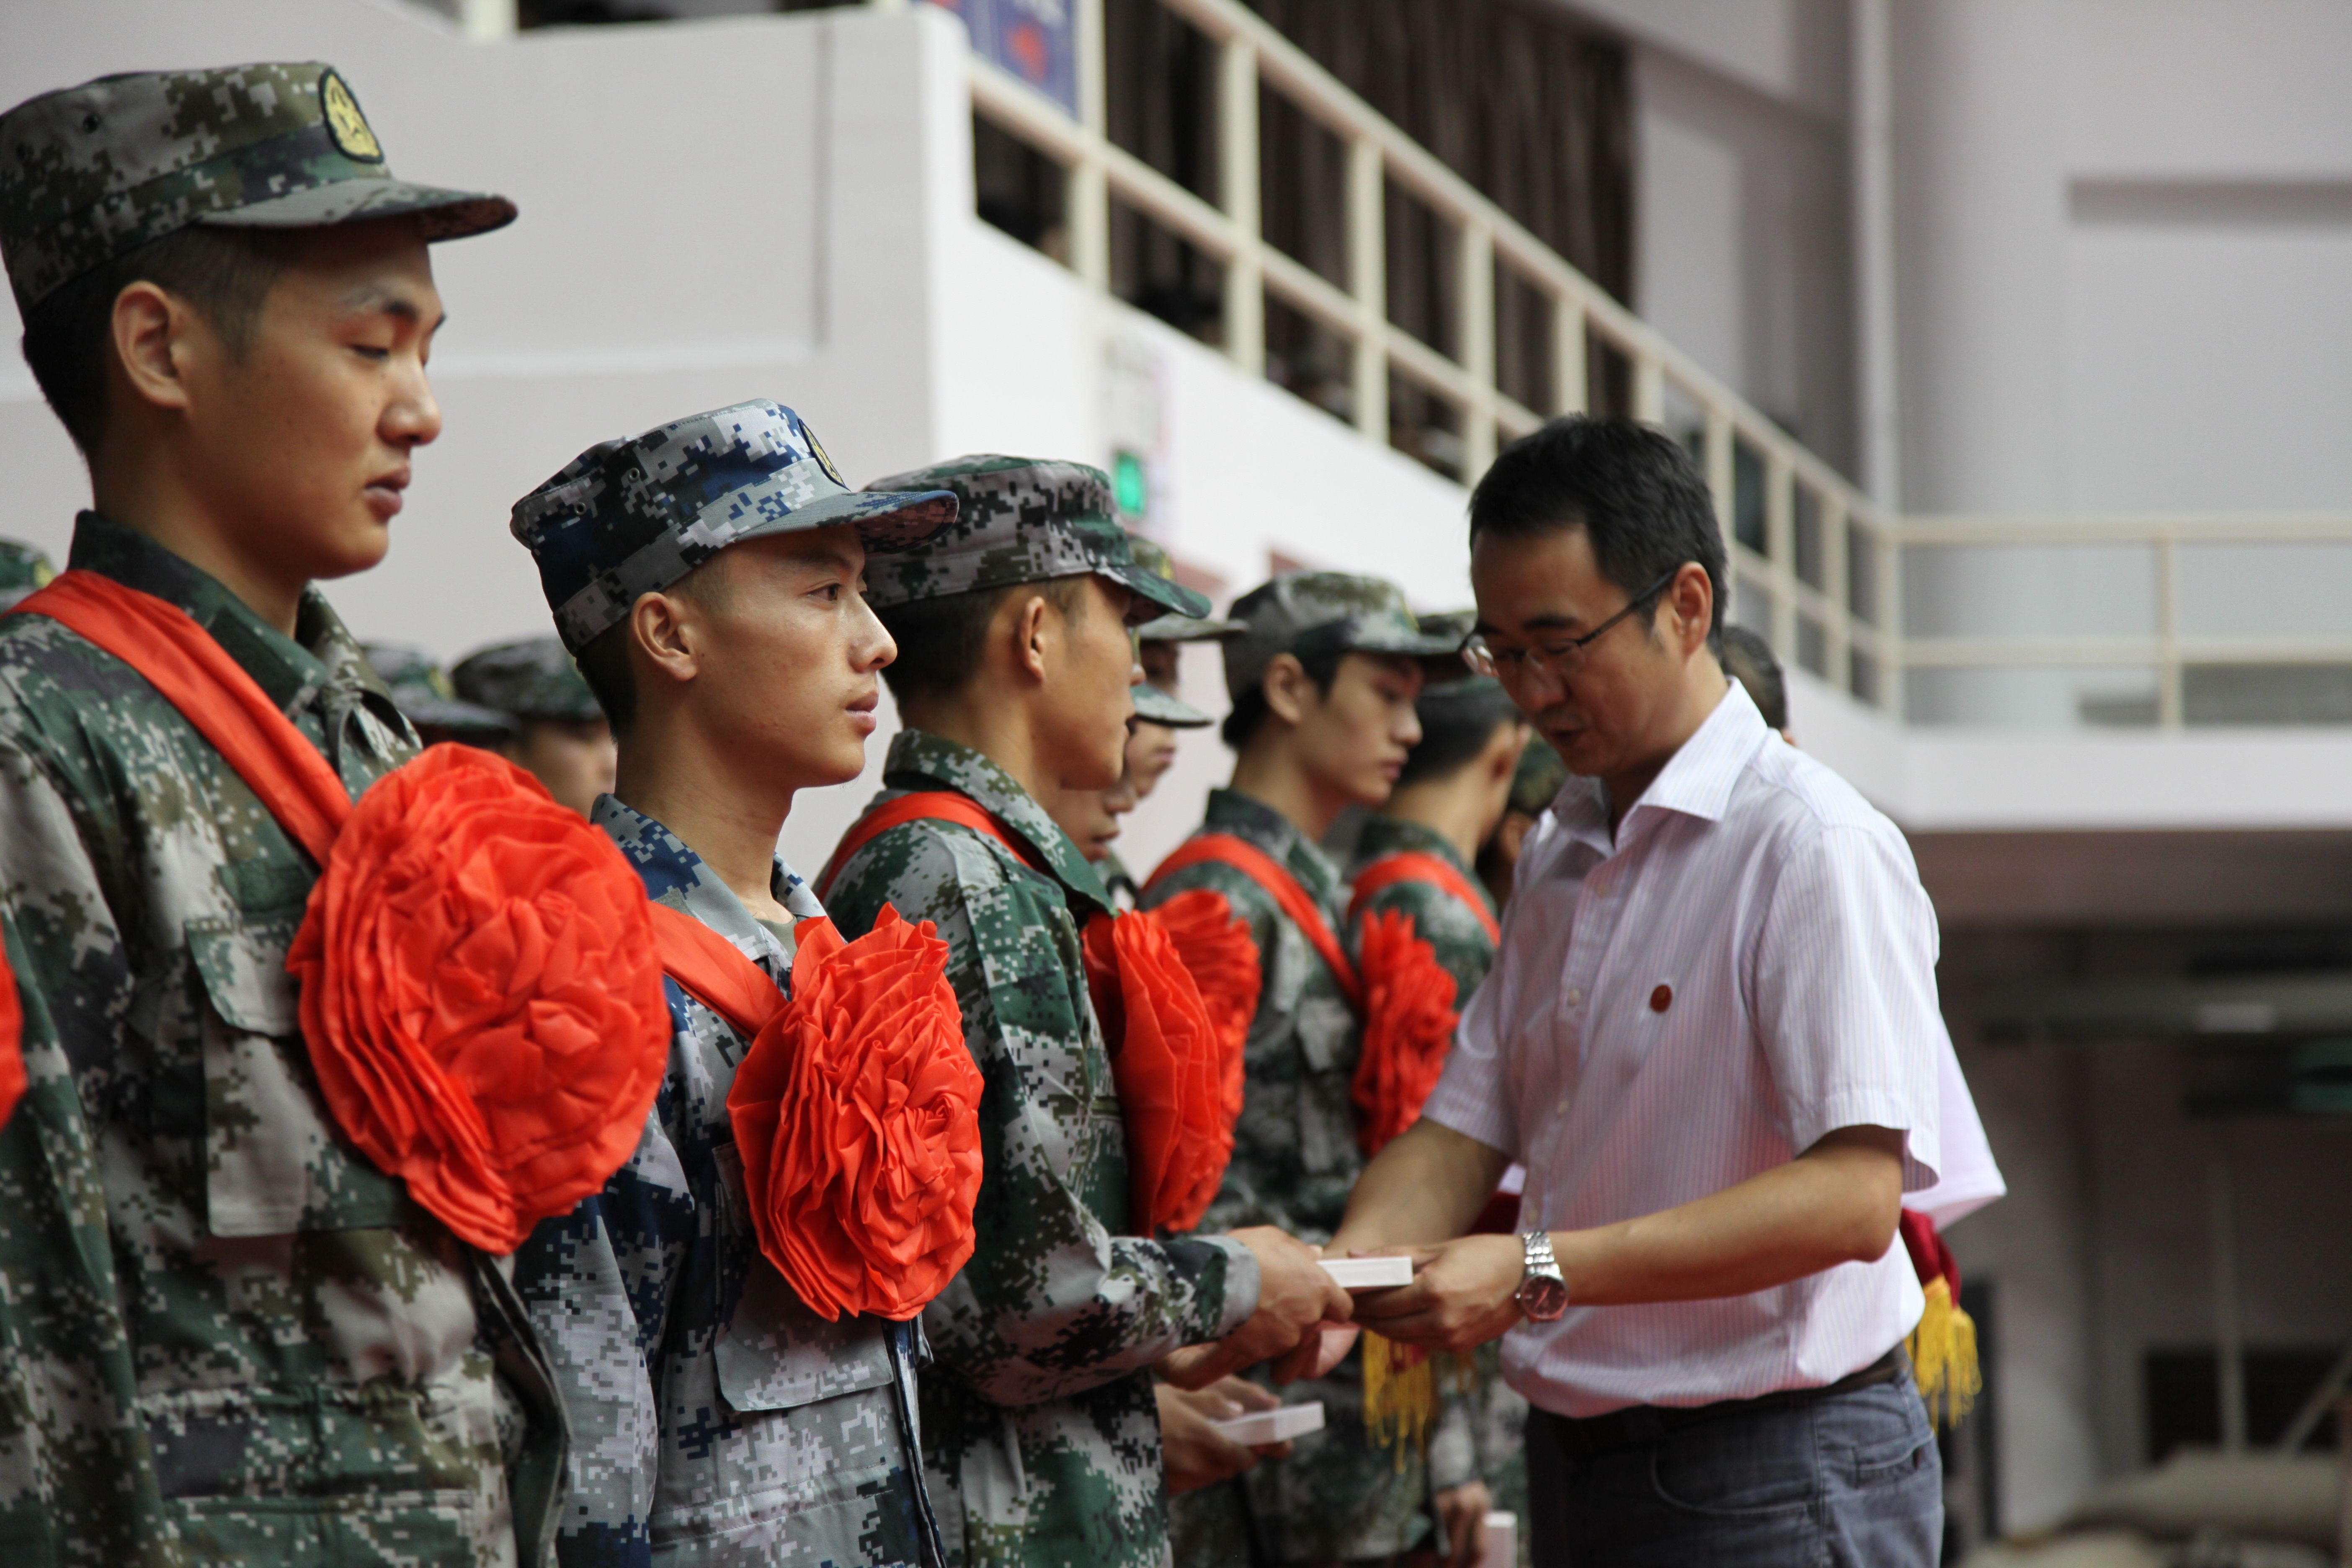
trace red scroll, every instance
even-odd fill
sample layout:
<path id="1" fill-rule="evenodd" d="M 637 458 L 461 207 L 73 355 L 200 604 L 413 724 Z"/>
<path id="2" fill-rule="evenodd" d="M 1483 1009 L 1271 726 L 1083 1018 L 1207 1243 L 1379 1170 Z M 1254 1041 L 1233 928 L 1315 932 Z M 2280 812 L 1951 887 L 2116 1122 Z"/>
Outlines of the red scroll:
<path id="1" fill-rule="evenodd" d="M 178 607 L 93 573 L 72 570 L 22 603 L 18 612 L 47 615 L 131 665 L 196 728 L 322 868 L 287 963 L 301 983 L 302 1028 L 328 1108 L 354 1143 L 464 1240 L 490 1253 L 510 1253 L 541 1219 L 565 1213 L 604 1183 L 635 1148 L 664 1070 L 669 1029 L 642 885 L 614 845 L 509 763 L 467 747 L 439 745 L 376 783 L 354 807 L 333 768 L 219 645 Z"/>

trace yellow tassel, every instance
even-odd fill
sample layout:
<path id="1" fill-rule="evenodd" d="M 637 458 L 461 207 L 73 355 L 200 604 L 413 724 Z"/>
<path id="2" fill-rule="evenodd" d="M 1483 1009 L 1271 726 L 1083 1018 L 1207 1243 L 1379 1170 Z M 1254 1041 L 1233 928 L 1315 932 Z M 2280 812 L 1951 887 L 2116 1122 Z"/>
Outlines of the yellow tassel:
<path id="1" fill-rule="evenodd" d="M 1427 1353 L 1418 1347 L 1396 1343 L 1368 1331 L 1362 1337 L 1363 1413 L 1367 1428 L 1374 1443 L 1394 1449 L 1395 1467 L 1401 1473 L 1406 1466 L 1408 1442 L 1417 1451 L 1423 1451 L 1437 1414 L 1436 1367 Z"/>
<path id="2" fill-rule="evenodd" d="M 1932 1420 L 1946 1430 L 1953 1427 L 1969 1413 L 1983 1386 L 1973 1320 L 1953 1300 L 1948 1280 L 1939 1278 L 1925 1286 L 1926 1305 L 1919 1324 L 1906 1342 L 1917 1384 Z"/>

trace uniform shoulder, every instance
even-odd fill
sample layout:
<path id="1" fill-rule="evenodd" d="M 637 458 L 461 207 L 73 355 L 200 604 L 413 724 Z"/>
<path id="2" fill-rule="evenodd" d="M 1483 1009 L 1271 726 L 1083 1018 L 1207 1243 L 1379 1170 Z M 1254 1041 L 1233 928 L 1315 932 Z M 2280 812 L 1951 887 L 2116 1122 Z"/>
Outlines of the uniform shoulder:
<path id="1" fill-rule="evenodd" d="M 880 905 L 887 901 L 906 919 L 943 919 L 971 901 L 996 899 L 1035 879 L 1011 850 L 985 833 L 955 822 L 919 819 L 894 825 L 876 836 L 845 858 L 824 899 L 828 909 L 846 913 L 862 928 L 877 915 Z"/>

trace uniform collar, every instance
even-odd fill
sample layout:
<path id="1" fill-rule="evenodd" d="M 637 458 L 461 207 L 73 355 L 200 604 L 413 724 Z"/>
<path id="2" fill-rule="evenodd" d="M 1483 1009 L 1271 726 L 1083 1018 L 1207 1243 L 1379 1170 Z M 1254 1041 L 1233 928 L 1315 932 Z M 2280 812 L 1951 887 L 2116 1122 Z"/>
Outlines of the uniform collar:
<path id="1" fill-rule="evenodd" d="M 290 638 L 265 622 L 215 578 L 142 534 L 90 510 L 79 514 L 68 557 L 68 569 L 89 570 L 179 606 L 205 629 L 281 710 L 291 713 L 320 689 L 340 686 L 368 705 L 395 734 L 407 734 L 406 723 L 342 622 L 314 586 L 303 590 L 295 637 Z"/>
<path id="2" fill-rule="evenodd" d="M 1771 732 L 1744 687 L 1733 680 L 1713 711 L 1674 754 L 1625 816 L 1616 837 L 1621 843 L 1639 820 L 1654 813 L 1672 812 L 1712 822 L 1720 820 L 1728 809 L 1732 791 L 1744 769 Z M 1591 844 L 1605 856 L 1612 849 L 1608 824 L 1609 803 L 1600 780 L 1571 776 L 1555 801 L 1553 809 L 1564 831 L 1574 839 Z"/>
<path id="3" fill-rule="evenodd" d="M 1357 873 L 1375 859 L 1402 852 L 1418 852 L 1435 855 L 1459 871 L 1469 884 L 1484 892 L 1484 886 L 1448 838 L 1425 824 L 1384 814 L 1374 814 L 1366 818 L 1356 852 L 1355 866 Z"/>
<path id="4" fill-rule="evenodd" d="M 1072 892 L 1108 910 L 1112 903 L 1099 874 L 1045 811 L 1012 775 L 980 751 L 930 733 L 908 727 L 893 739 L 886 759 L 884 783 L 889 788 L 913 790 L 938 786 L 963 794 L 993 815 L 1034 856 L 1034 859 Z"/>
<path id="5" fill-rule="evenodd" d="M 1254 797 L 1227 787 L 1211 790 L 1203 825 L 1204 831 L 1228 833 L 1248 841 L 1283 863 L 1321 903 L 1336 904 L 1343 881 L 1338 866 L 1286 817 Z"/>
<path id="6" fill-rule="evenodd" d="M 649 898 L 694 919 L 726 939 L 746 956 L 763 963 L 780 982 L 789 971 L 790 952 L 775 934 L 755 918 L 700 857 L 659 822 L 606 793 L 596 799 L 590 820 L 612 837 L 646 887 Z M 814 892 L 779 856 L 772 863 L 772 894 L 799 921 L 824 913 Z"/>

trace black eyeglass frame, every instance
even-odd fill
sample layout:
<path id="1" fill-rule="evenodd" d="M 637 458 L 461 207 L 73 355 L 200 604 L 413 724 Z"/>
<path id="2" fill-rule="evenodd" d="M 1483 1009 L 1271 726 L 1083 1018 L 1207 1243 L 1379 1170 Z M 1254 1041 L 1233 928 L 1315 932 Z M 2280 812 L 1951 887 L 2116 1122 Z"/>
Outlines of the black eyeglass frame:
<path id="1" fill-rule="evenodd" d="M 1564 680 L 1571 669 L 1580 667 L 1587 647 L 1659 595 L 1675 581 L 1685 563 L 1681 562 L 1589 633 L 1566 639 L 1554 649 L 1544 653 L 1531 647 L 1513 655 L 1513 668 L 1543 669 Z M 1475 674 L 1505 680 L 1504 661 L 1486 642 L 1482 634 L 1474 631 L 1466 637 L 1456 653 Z M 1481 668 L 1476 658 L 1483 655 L 1489 668 Z M 1562 669 L 1563 661 L 1574 661 Z"/>

